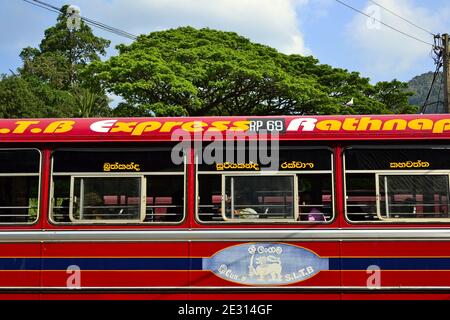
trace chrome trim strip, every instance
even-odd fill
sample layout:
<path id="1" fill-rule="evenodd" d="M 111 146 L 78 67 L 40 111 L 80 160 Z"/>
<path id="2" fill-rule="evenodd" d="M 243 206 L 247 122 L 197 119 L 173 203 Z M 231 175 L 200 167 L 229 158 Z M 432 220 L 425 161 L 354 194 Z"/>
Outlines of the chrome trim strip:
<path id="1" fill-rule="evenodd" d="M 260 286 L 252 287 L 246 286 L 214 287 L 210 286 L 200 287 L 196 286 L 190 287 L 186 286 L 182 287 L 177 287 L 160 286 L 156 287 L 0 287 L 0 292 L 5 291 L 11 292 L 12 291 L 65 291 L 65 293 L 79 293 L 89 291 L 99 291 L 103 292 L 108 291 L 148 291 L 152 292 L 157 291 L 174 291 L 178 292 L 207 291 L 230 291 L 253 292 L 287 292 L 297 291 L 301 292 L 314 291 L 356 291 L 368 293 L 374 293 L 390 291 L 392 292 L 407 291 L 413 292 L 416 291 L 450 291 L 450 286 L 399 286 L 374 287 L 356 286 L 314 286 L 310 287 L 302 286 Z"/>
<path id="2" fill-rule="evenodd" d="M 415 230 L 407 229 L 383 230 L 377 229 L 367 230 L 338 230 L 320 229 L 312 230 L 308 229 L 304 230 L 268 229 L 257 230 L 253 229 L 231 230 L 185 230 L 120 230 L 116 231 L 108 230 L 87 231 L 83 230 L 59 231 L 0 231 L 0 242 L 32 242 L 109 241 L 331 241 L 352 241 L 371 240 L 384 241 L 389 240 L 412 241 L 439 240 L 450 241 L 450 229 L 419 229 Z"/>

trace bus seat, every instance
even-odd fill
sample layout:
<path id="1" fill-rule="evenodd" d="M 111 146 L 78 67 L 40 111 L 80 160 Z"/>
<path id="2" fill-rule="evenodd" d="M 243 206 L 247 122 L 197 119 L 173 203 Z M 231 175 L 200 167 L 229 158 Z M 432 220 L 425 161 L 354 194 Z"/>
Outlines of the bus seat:
<path id="1" fill-rule="evenodd" d="M 117 205 L 118 203 L 118 196 L 114 195 L 105 195 L 103 198 L 105 206 L 106 205 Z"/>
<path id="2" fill-rule="evenodd" d="M 222 195 L 212 195 L 212 204 L 220 204 L 222 200 Z"/>

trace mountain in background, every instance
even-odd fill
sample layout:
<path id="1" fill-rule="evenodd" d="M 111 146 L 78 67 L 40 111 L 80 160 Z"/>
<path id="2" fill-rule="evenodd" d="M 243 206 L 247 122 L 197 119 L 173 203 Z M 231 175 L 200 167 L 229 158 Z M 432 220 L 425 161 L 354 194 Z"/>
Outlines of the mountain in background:
<path id="1" fill-rule="evenodd" d="M 409 103 L 415 105 L 419 106 L 420 111 L 425 101 L 432 83 L 434 72 L 429 72 L 415 77 L 408 82 L 408 88 L 413 92 L 415 92 L 415 94 L 409 98 Z M 444 113 L 444 99 L 443 80 L 442 73 L 439 73 L 435 81 L 434 86 L 424 110 L 423 109 L 423 113 L 429 114 L 438 113 Z"/>

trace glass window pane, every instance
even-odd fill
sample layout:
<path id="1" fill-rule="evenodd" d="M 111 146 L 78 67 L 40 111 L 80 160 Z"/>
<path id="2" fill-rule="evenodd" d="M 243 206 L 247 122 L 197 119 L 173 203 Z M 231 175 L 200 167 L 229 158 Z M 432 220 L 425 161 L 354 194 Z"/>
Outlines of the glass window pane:
<path id="1" fill-rule="evenodd" d="M 0 151 L 0 160 L 1 164 L 0 173 L 3 173 L 0 177 L 0 223 L 31 223 L 37 220 L 38 212 L 38 205 L 40 161 L 41 156 L 39 150 L 29 149 L 6 149 Z"/>
<path id="2" fill-rule="evenodd" d="M 346 174 L 346 212 L 347 218 L 351 221 L 368 221 L 379 220 L 376 213 L 376 205 L 377 207 L 376 195 L 375 174 L 371 173 L 367 174 L 363 173 L 352 173 L 350 174 Z"/>
<path id="3" fill-rule="evenodd" d="M 333 220 L 333 202 L 332 198 L 333 196 L 331 174 L 305 174 L 303 175 L 298 175 L 299 211 L 299 221 L 313 221 L 320 222 Z"/>
<path id="4" fill-rule="evenodd" d="M 51 217 L 54 222 L 70 222 L 69 212 L 70 200 L 70 176 L 53 176 L 53 187 L 52 208 Z"/>
<path id="5" fill-rule="evenodd" d="M 199 186 L 199 194 L 198 215 L 200 220 L 205 222 L 218 221 L 224 221 L 221 213 L 222 202 L 222 198 L 221 181 L 222 175 L 208 175 L 204 174 L 198 176 Z"/>
<path id="6" fill-rule="evenodd" d="M 294 186 L 294 176 L 230 176 L 225 178 L 226 190 L 226 197 L 225 214 L 228 219 L 294 219 L 294 208 L 293 204 Z"/>
<path id="7" fill-rule="evenodd" d="M 179 172 L 183 171 L 184 167 L 183 163 L 175 164 L 172 160 L 172 156 L 171 149 L 166 148 L 162 150 L 156 148 L 145 150 L 140 149 L 104 150 L 100 149 L 62 150 L 58 150 L 53 153 L 53 172 L 59 173 L 68 172 L 100 172 L 104 173 L 123 172 L 133 173 L 146 172 Z"/>
<path id="8" fill-rule="evenodd" d="M 0 167 L 0 173 L 39 173 L 40 159 L 40 152 L 36 150 L 0 150 L 0 161 L 2 165 Z"/>
<path id="9" fill-rule="evenodd" d="M 402 170 L 408 170 L 412 171 L 423 170 L 446 170 L 450 169 L 450 162 L 447 160 L 450 155 L 450 148 L 447 146 L 435 146 L 427 148 L 411 148 L 411 146 L 396 146 L 388 148 L 363 148 L 353 147 L 345 151 L 345 164 L 346 170 L 389 170 L 393 171 Z"/>
<path id="10" fill-rule="evenodd" d="M 380 193 L 380 213 L 385 218 L 449 218 L 449 179 L 448 175 L 379 175 Z"/>
<path id="11" fill-rule="evenodd" d="M 37 219 L 38 207 L 38 200 L 39 180 L 39 176 L 18 176 L 10 177 L 2 176 L 0 179 L 0 223 L 28 223 L 33 222 Z"/>
<path id="12" fill-rule="evenodd" d="M 146 204 L 146 215 L 145 222 L 179 222 L 183 220 L 184 196 L 184 176 L 146 176 L 147 189 Z"/>
<path id="13" fill-rule="evenodd" d="M 272 170 L 285 172 L 290 171 L 320 171 L 331 170 L 332 166 L 332 152 L 326 148 L 310 148 L 312 149 L 284 146 L 278 146 L 271 148 L 270 142 L 267 146 L 265 144 L 256 146 L 249 142 L 244 143 L 240 141 L 233 144 L 229 141 L 222 147 L 216 147 L 217 141 L 211 143 L 211 146 L 206 146 L 207 149 L 197 150 L 197 155 L 200 162 L 198 168 L 200 172 L 218 172 L 229 171 L 252 172 L 266 170 Z M 211 149 L 215 150 L 210 155 Z M 209 156 L 203 159 L 205 155 Z"/>
<path id="14" fill-rule="evenodd" d="M 81 177 L 74 180 L 73 216 L 75 220 L 140 220 L 141 196 L 141 178 L 114 177 L 94 178 Z"/>

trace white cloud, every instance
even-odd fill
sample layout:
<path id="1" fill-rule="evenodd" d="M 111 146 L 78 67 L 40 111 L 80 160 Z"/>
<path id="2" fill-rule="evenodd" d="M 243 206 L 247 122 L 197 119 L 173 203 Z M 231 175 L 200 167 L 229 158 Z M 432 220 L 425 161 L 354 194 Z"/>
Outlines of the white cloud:
<path id="1" fill-rule="evenodd" d="M 308 0 L 151 0 L 135 0 L 131 1 L 121 0 L 100 0 L 96 1 L 80 0 L 76 3 L 81 7 L 83 15 L 122 29 L 135 34 L 145 34 L 155 31 L 189 25 L 198 28 L 207 27 L 227 31 L 233 31 L 248 38 L 252 41 L 268 45 L 274 47 L 280 51 L 286 53 L 310 54 L 310 50 L 305 47 L 303 34 L 300 29 L 296 8 L 307 5 Z"/>
<path id="2" fill-rule="evenodd" d="M 361 50 L 355 51 L 355 55 L 364 61 L 365 68 L 363 72 L 373 77 L 382 77 L 387 74 L 400 74 L 410 69 L 421 60 L 428 59 L 432 47 L 409 38 L 369 18 L 356 14 L 351 22 L 347 27 L 347 34 L 352 46 Z M 405 18 L 433 32 L 446 29 L 444 27 L 450 16 L 448 8 L 443 10 L 436 11 L 417 6 L 410 0 L 377 0 L 378 3 Z M 427 42 L 434 43 L 431 35 L 390 14 L 369 1 L 363 11 L 404 32 L 415 36 Z"/>

